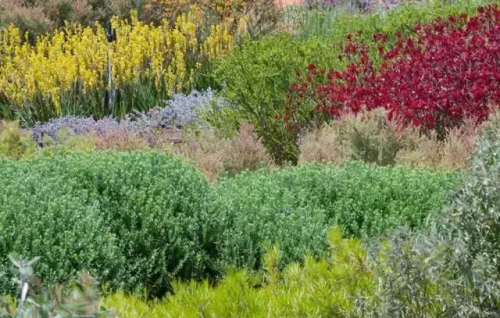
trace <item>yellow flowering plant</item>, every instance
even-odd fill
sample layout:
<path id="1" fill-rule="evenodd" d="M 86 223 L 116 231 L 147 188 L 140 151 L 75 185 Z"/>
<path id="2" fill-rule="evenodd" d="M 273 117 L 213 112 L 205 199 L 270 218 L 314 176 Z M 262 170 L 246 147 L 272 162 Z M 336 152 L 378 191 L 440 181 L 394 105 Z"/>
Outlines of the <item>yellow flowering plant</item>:
<path id="1" fill-rule="evenodd" d="M 113 18 L 111 22 L 117 34 L 117 41 L 109 44 L 106 39 L 106 29 L 97 23 L 93 28 L 74 24 L 56 30 L 52 33 L 38 37 L 34 45 L 23 39 L 23 35 L 17 27 L 12 25 L 0 32 L 0 105 L 4 105 L 1 113 L 6 117 L 18 115 L 24 125 L 68 113 L 99 116 L 103 115 L 102 105 L 104 98 L 102 94 L 107 87 L 106 74 L 108 58 L 111 64 L 114 86 L 120 96 L 115 101 L 120 105 L 114 105 L 114 112 L 129 112 L 133 109 L 148 109 L 154 106 L 143 101 L 131 101 L 131 94 L 154 95 L 157 100 L 168 97 L 172 92 L 187 92 L 193 88 L 195 78 L 199 79 L 198 73 L 205 71 L 211 62 L 232 49 L 236 35 L 226 22 L 211 26 L 207 32 L 202 32 L 202 11 L 194 5 L 189 11 L 178 16 L 173 26 L 165 19 L 161 25 L 145 24 L 138 20 L 136 14 L 132 13 L 130 21 Z M 151 104 L 156 100 L 148 100 Z"/>

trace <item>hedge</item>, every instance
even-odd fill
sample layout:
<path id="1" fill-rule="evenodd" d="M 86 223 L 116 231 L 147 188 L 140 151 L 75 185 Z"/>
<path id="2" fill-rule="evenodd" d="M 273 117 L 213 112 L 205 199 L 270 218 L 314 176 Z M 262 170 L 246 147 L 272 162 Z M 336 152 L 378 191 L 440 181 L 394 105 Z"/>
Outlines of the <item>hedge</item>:
<path id="1" fill-rule="evenodd" d="M 13 291 L 7 255 L 13 253 L 27 257 L 42 256 L 35 270 L 47 284 L 68 281 L 84 269 L 111 288 L 132 291 L 145 287 L 151 295 L 161 295 L 170 290 L 173 278 L 183 280 L 220 277 L 231 266 L 261 270 L 266 247 L 278 244 L 282 252 L 282 266 L 301 260 L 307 251 L 313 256 L 324 256 L 327 251 L 326 231 L 337 223 L 347 237 L 372 237 L 404 224 L 419 228 L 430 211 L 440 209 L 447 199 L 447 190 L 453 187 L 457 178 L 457 174 L 400 168 L 374 168 L 358 163 L 350 163 L 342 167 L 314 165 L 286 169 L 269 174 L 265 171 L 243 174 L 210 187 L 200 172 L 170 156 L 153 152 L 116 153 L 106 152 L 37 158 L 29 161 L 0 161 L 0 294 Z"/>

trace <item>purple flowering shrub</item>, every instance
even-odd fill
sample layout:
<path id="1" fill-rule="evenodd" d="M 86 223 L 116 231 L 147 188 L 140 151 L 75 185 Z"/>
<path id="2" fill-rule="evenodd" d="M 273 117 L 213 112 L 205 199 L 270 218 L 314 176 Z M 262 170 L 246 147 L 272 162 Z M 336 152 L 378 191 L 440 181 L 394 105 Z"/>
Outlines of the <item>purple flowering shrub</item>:
<path id="1" fill-rule="evenodd" d="M 171 100 L 164 101 L 164 105 L 150 109 L 148 113 L 142 112 L 136 112 L 125 119 L 128 121 L 129 129 L 135 132 L 142 132 L 160 128 L 175 128 L 179 129 L 187 125 L 197 122 L 200 116 L 200 111 L 215 104 L 218 108 L 225 107 L 230 107 L 229 103 L 222 98 L 217 96 L 211 89 L 204 91 L 192 91 L 189 95 L 179 94 L 174 94 Z"/>
<path id="2" fill-rule="evenodd" d="M 180 129 L 184 126 L 193 124 L 199 120 L 199 112 L 203 109 L 214 105 L 219 108 L 231 106 L 223 98 L 216 96 L 215 92 L 210 89 L 206 91 L 193 91 L 189 95 L 179 94 L 174 94 L 171 100 L 165 101 L 163 105 L 151 109 L 147 112 L 137 112 L 128 115 L 120 121 L 115 118 L 108 117 L 98 120 L 91 118 L 68 116 L 58 118 L 54 118 L 45 123 L 37 123 L 33 128 L 33 137 L 38 143 L 42 143 L 45 137 L 49 137 L 56 142 L 59 141 L 60 135 L 63 130 L 75 135 L 82 135 L 90 132 L 94 132 L 98 135 L 103 135 L 115 131 L 122 131 L 129 134 L 136 135 L 148 134 L 154 130 L 167 128 Z"/>

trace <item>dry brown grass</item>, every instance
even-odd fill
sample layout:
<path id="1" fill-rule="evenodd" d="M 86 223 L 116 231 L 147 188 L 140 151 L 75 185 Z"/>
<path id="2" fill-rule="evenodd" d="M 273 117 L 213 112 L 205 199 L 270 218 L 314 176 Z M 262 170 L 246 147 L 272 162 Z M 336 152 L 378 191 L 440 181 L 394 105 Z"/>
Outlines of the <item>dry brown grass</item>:
<path id="1" fill-rule="evenodd" d="M 114 129 L 100 135 L 97 139 L 96 145 L 98 150 L 113 149 L 119 151 L 129 151 L 146 149 L 150 148 L 148 143 L 142 138 L 134 136 L 121 129 Z"/>
<path id="2" fill-rule="evenodd" d="M 305 136 L 301 139 L 300 150 L 300 155 L 299 162 L 305 162 L 309 163 L 314 162 L 330 163 L 335 164 L 340 164 L 344 162 L 352 156 L 352 151 L 348 144 L 343 140 L 343 136 L 339 132 L 339 127 L 334 123 L 324 126 L 320 129 L 315 129 L 305 134 Z"/>
<path id="3" fill-rule="evenodd" d="M 350 158 L 380 165 L 394 164 L 394 159 L 402 144 L 403 135 L 401 126 L 394 122 L 386 120 L 385 112 L 380 110 L 368 112 L 364 112 L 357 115 L 346 115 L 340 120 L 336 120 L 318 130 L 307 133 L 303 138 L 300 146 L 301 154 L 300 161 L 305 162 L 319 161 L 340 164 Z"/>
<path id="4" fill-rule="evenodd" d="M 258 138 L 256 136 L 250 124 L 243 124 L 235 138 L 229 139 L 221 138 L 214 130 L 204 130 L 197 136 L 192 134 L 183 137 L 182 143 L 172 144 L 167 144 L 165 148 L 190 161 L 211 181 L 215 181 L 225 175 L 234 175 L 247 170 L 254 171 L 263 168 L 271 168 L 273 165 L 270 157 Z"/>
<path id="5" fill-rule="evenodd" d="M 466 123 L 462 128 L 449 130 L 446 138 L 440 141 L 434 133 L 422 134 L 415 129 L 405 128 L 397 122 L 387 120 L 384 111 L 376 110 L 345 117 L 321 128 L 307 133 L 302 139 L 300 147 L 301 153 L 300 162 L 307 162 L 319 161 L 340 164 L 351 158 L 381 165 L 406 165 L 414 167 L 425 167 L 449 169 L 463 168 L 467 166 L 467 159 L 473 151 L 476 136 L 478 132 L 475 123 L 471 121 Z"/>
<path id="6" fill-rule="evenodd" d="M 96 138 L 96 149 L 101 150 L 112 149 L 118 151 L 130 151 L 146 149 L 153 149 L 171 152 L 193 163 L 206 176 L 209 181 L 213 182 L 226 175 L 234 175 L 246 170 L 254 171 L 263 168 L 269 168 L 273 167 L 271 158 L 256 136 L 250 124 L 242 124 L 236 137 L 229 139 L 220 137 L 214 130 L 203 130 L 197 133 L 184 133 L 184 135 L 168 130 L 161 130 L 140 137 L 129 134 L 125 131 L 120 129 L 112 130 Z"/>
<path id="7" fill-rule="evenodd" d="M 416 130 L 408 134 L 405 147 L 398 153 L 395 159 L 397 164 L 415 167 L 426 167 L 450 169 L 458 169 L 467 167 L 469 158 L 475 147 L 475 143 L 478 132 L 477 124 L 473 121 L 468 121 L 463 127 L 448 130 L 445 140 L 440 140 L 436 134 L 432 133 L 424 135 L 419 134 Z"/>

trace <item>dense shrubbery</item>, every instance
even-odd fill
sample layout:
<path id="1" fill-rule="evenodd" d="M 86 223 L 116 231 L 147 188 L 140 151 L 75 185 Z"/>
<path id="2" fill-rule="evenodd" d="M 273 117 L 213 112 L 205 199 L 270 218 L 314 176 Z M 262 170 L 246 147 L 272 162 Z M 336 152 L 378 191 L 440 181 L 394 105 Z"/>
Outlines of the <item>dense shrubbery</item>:
<path id="1" fill-rule="evenodd" d="M 340 61 L 337 56 L 343 52 L 338 47 L 332 49 L 332 44 L 345 41 L 347 35 L 362 30 L 361 37 L 364 42 L 373 44 L 373 34 L 378 32 L 393 33 L 397 31 L 403 35 L 414 34 L 413 26 L 428 22 L 439 16 L 446 16 L 451 14 L 472 13 L 481 2 L 460 2 L 455 5 L 415 5 L 405 6 L 383 13 L 357 16 L 345 15 L 334 15 L 330 18 L 328 13 L 321 12 L 315 15 L 306 17 L 302 20 L 300 12 L 296 16 L 291 14 L 291 22 L 300 26 L 297 36 L 287 35 L 272 36 L 257 42 L 244 45 L 219 61 L 214 74 L 215 80 L 226 84 L 225 91 L 226 98 L 237 105 L 238 113 L 229 112 L 222 116 L 223 120 L 231 122 L 243 119 L 251 122 L 263 143 L 278 163 L 291 161 L 296 162 L 299 154 L 296 134 L 284 129 L 282 120 L 277 119 L 287 105 L 286 93 L 290 85 L 296 82 L 295 70 L 304 73 L 308 64 L 314 63 L 318 69 L 342 70 L 349 64 L 345 61 Z M 296 117 L 305 117 L 305 124 L 309 125 L 314 106 L 302 107 Z M 397 38 L 391 35 L 388 40 L 388 46 L 396 44 Z M 376 56 L 377 49 L 375 45 L 369 56 Z"/>
<path id="2" fill-rule="evenodd" d="M 473 165 L 461 189 L 453 195 L 451 205 L 445 209 L 443 213 L 434 216 L 426 230 L 415 232 L 404 229 L 390 235 L 388 239 L 370 248 L 372 256 L 369 265 L 377 282 L 374 295 L 359 301 L 358 316 L 367 317 L 496 317 L 500 314 L 500 270 L 498 258 L 500 254 L 499 230 L 500 222 L 498 211 L 499 200 L 498 196 L 499 168 L 498 164 L 500 144 L 498 141 L 500 134 L 498 115 L 496 114 L 492 125 L 486 128 L 483 136 L 478 143 L 478 149 L 474 156 Z"/>
<path id="3" fill-rule="evenodd" d="M 471 121 L 459 128 L 446 130 L 447 136 L 442 140 L 436 133 L 422 134 L 417 128 L 404 126 L 396 121 L 387 119 L 387 112 L 382 109 L 378 109 L 370 111 L 363 111 L 357 114 L 349 114 L 311 131 L 303 135 L 300 142 L 301 162 L 326 162 L 341 164 L 350 158 L 368 163 L 380 165 L 401 165 L 415 167 L 439 168 L 452 169 L 462 168 L 468 165 L 468 158 L 473 151 L 476 136 L 484 125 L 476 126 L 475 122 Z"/>
<path id="4" fill-rule="evenodd" d="M 179 283 L 175 285 L 176 293 L 163 302 L 148 304 L 139 298 L 118 294 L 108 298 L 103 302 L 109 307 L 116 308 L 119 315 L 124 318 L 151 317 L 198 317 L 205 315 L 212 317 L 298 317 L 310 316 L 319 317 L 341 317 L 353 310 L 355 297 L 359 295 L 371 294 L 373 287 L 371 276 L 364 263 L 365 253 L 361 241 L 342 239 L 339 229 L 334 229 L 329 232 L 328 242 L 330 247 L 328 260 L 317 261 L 310 257 L 305 257 L 303 266 L 297 263 L 291 264 L 284 270 L 280 270 L 281 254 L 279 248 L 270 250 L 265 257 L 265 275 L 254 275 L 248 272 L 232 272 L 215 287 L 211 287 L 208 282 L 187 284 Z"/>
<path id="5" fill-rule="evenodd" d="M 105 153 L 89 155 L 74 155 L 62 157 L 40 158 L 30 161 L 11 162 L 3 160 L 0 164 L 2 177 L 0 221 L 2 265 L 0 285 L 3 292 L 10 290 L 7 274 L 8 262 L 6 255 L 11 252 L 43 257 L 36 270 L 46 283 L 68 280 L 82 270 L 87 270 L 98 279 L 115 287 L 130 289 L 142 286 L 146 287 L 153 293 L 162 293 L 169 285 L 172 277 L 187 278 L 200 277 L 210 271 L 210 256 L 215 251 L 214 240 L 218 230 L 210 228 L 215 219 L 207 214 L 206 205 L 209 197 L 208 185 L 200 174 L 193 169 L 168 156 L 150 153 L 120 154 Z"/>
<path id="6" fill-rule="evenodd" d="M 275 29 L 273 0 L 246 1 L 204 0 L 195 7 L 192 0 L 180 0 L 177 7 L 168 7 L 169 1 L 159 0 L 151 7 L 167 18 L 159 27 L 140 24 L 133 14 L 133 21 L 113 20 L 128 42 L 113 44 L 114 75 L 118 88 L 113 117 L 93 120 L 109 114 L 102 107 L 105 48 L 104 30 L 75 27 L 39 40 L 38 47 L 24 43 L 14 26 L 0 33 L 0 67 L 0 109 L 5 116 L 16 115 L 24 125 L 55 115 L 74 114 L 35 125 L 33 130 L 19 128 L 17 123 L 0 122 L 0 157 L 0 180 L 0 293 L 14 293 L 7 255 L 42 256 L 35 269 L 49 286 L 74 279 L 80 271 L 88 271 L 110 291 L 124 290 L 106 300 L 125 317 L 194 317 L 199 315 L 233 317 L 301 317 L 306 316 L 487 318 L 500 316 L 500 218 L 498 211 L 499 114 L 490 115 L 490 108 L 500 101 L 496 50 L 500 12 L 495 6 L 480 8 L 478 16 L 467 16 L 479 3 L 403 7 L 354 17 L 331 10 L 286 10 L 282 26 L 292 33 L 275 35 L 256 42 L 237 40 L 240 34 L 249 39 Z M 463 173 L 390 166 L 401 164 L 453 168 L 466 166 L 464 160 L 479 133 L 481 139 L 462 188 L 452 193 Z M 55 295 L 41 291 L 30 305 L 47 304 L 40 312 L 57 312 L 67 300 L 58 288 Z M 167 150 L 192 160 L 214 185 L 209 185 L 201 173 L 171 156 L 152 151 L 125 153 L 93 151 L 112 148 L 121 151 L 144 149 Z M 278 164 L 321 161 L 337 163 L 337 167 L 317 163 L 275 171 L 268 152 Z M 144 290 L 151 296 L 169 295 L 164 302 L 147 303 L 126 293 Z M 215 85 L 223 90 L 222 99 L 209 92 L 188 95 L 174 94 Z M 90 290 L 89 313 L 99 315 L 95 295 Z M 304 80 L 286 91 L 302 72 Z M 455 16 L 425 24 L 439 15 Z M 50 0 L 45 13 L 56 7 Z M 331 43 L 344 43 L 331 49 Z M 0 315 L 15 313 L 9 309 Z"/>
<path id="7" fill-rule="evenodd" d="M 403 223 L 418 228 L 428 213 L 445 203 L 445 191 L 454 185 L 455 175 L 394 168 L 373 169 L 359 164 L 350 164 L 343 168 L 307 166 L 268 175 L 264 172 L 244 175 L 221 183 L 212 190 L 196 170 L 169 156 L 147 153 L 74 155 L 39 158 L 29 161 L 1 161 L 0 212 L 0 249 L 2 256 L 12 252 L 43 257 L 36 270 L 46 282 L 66 281 L 84 269 L 110 286 L 133 290 L 143 285 L 153 294 L 161 294 L 168 289 L 172 278 L 188 279 L 206 276 L 215 277 L 232 265 L 260 270 L 266 245 L 277 243 L 282 247 L 282 265 L 301 259 L 307 250 L 321 256 L 326 250 L 325 234 L 330 224 L 339 224 L 349 237 L 374 236 Z M 0 282 L 2 291 L 9 291 L 8 277 L 3 273 Z M 8 260 L 2 259 L 2 269 L 6 268 Z"/>
<path id="8" fill-rule="evenodd" d="M 222 122 L 218 126 L 223 126 L 232 121 L 247 120 L 253 124 L 258 135 L 262 138 L 262 142 L 280 164 L 290 160 L 296 162 L 298 154 L 295 146 L 296 140 L 293 135 L 287 133 L 280 121 L 276 119 L 275 115 L 281 113 L 286 102 L 286 97 L 283 93 L 287 91 L 289 85 L 295 77 L 294 69 L 305 67 L 312 56 L 319 58 L 314 61 L 322 65 L 326 65 L 327 58 L 334 59 L 334 54 L 329 45 L 315 39 L 303 43 L 289 35 L 279 35 L 281 36 L 264 39 L 258 42 L 250 43 L 237 50 L 220 63 L 215 76 L 221 83 L 227 83 L 225 90 L 225 98 L 235 104 L 236 108 L 232 111 L 226 111 L 220 118 Z M 213 110 L 214 116 L 221 111 Z"/>
<path id="9" fill-rule="evenodd" d="M 250 268 L 257 268 L 261 266 L 264 249 L 260 242 L 276 243 L 280 245 L 283 264 L 298 260 L 308 251 L 316 255 L 322 254 L 326 247 L 324 239 L 328 227 L 333 224 L 338 224 L 343 230 L 344 235 L 348 237 L 374 237 L 400 225 L 406 224 L 413 228 L 420 228 L 430 212 L 441 209 L 446 202 L 446 191 L 452 187 L 457 175 L 404 168 L 371 168 L 359 163 L 348 163 L 345 167 L 337 168 L 318 165 L 306 166 L 274 172 L 269 175 L 265 173 L 246 173 L 216 185 L 217 204 L 220 219 L 224 220 L 227 230 L 219 260 L 229 265 L 233 264 Z"/>
<path id="10" fill-rule="evenodd" d="M 176 284 L 176 294 L 159 303 L 149 304 L 138 298 L 119 294 L 106 299 L 107 304 L 118 309 L 125 318 L 177 316 L 194 317 L 200 312 L 221 316 L 232 316 L 233 312 L 243 317 L 260 317 L 273 316 L 300 317 L 314 313 L 317 317 L 342 316 L 350 317 L 407 318 L 413 317 L 432 318 L 439 317 L 446 318 L 465 317 L 488 318 L 497 317 L 500 313 L 500 271 L 498 258 L 500 254 L 498 205 L 500 130 L 497 114 L 491 123 L 485 128 L 465 184 L 454 194 L 452 204 L 442 212 L 431 215 L 428 227 L 415 231 L 404 228 L 399 229 L 374 244 L 370 242 L 363 249 L 356 240 L 341 239 L 338 231 L 334 230 L 329 233 L 331 253 L 326 261 L 315 262 L 307 256 L 303 265 L 292 264 L 280 272 L 278 268 L 284 254 L 280 249 L 271 249 L 264 258 L 266 273 L 262 276 L 252 276 L 247 273 L 230 273 L 218 286 L 212 287 L 207 283 Z"/>

